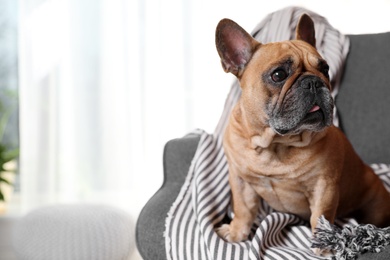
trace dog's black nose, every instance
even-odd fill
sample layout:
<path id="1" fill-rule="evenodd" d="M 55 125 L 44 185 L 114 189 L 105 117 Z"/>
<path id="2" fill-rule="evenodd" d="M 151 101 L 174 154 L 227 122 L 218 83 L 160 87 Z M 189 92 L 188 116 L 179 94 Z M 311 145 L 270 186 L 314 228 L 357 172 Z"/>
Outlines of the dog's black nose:
<path id="1" fill-rule="evenodd" d="M 301 86 L 302 88 L 310 90 L 312 93 L 316 93 L 317 89 L 324 86 L 324 84 L 322 80 L 319 77 L 312 75 L 304 77 L 301 81 Z"/>

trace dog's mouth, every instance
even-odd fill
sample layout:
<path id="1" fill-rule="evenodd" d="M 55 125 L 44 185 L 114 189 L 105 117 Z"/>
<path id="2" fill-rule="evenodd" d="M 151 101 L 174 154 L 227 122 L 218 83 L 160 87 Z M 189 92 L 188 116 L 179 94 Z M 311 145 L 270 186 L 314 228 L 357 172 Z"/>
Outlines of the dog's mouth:
<path id="1" fill-rule="evenodd" d="M 304 124 L 316 124 L 320 122 L 324 122 L 325 118 L 325 115 L 323 111 L 319 105 L 315 104 L 309 111 L 303 119 L 302 122 Z"/>
<path id="2" fill-rule="evenodd" d="M 309 112 L 310 113 L 315 112 L 321 109 L 318 105 L 315 104 L 311 109 Z"/>
<path id="3" fill-rule="evenodd" d="M 324 110 L 318 105 L 316 104 L 315 103 L 302 119 L 299 124 L 295 127 L 290 129 L 282 129 L 274 128 L 274 129 L 277 133 L 282 135 L 289 134 L 294 134 L 298 133 L 303 129 L 313 130 L 313 131 L 322 129 L 323 128 L 321 127 L 326 125 L 326 118 Z"/>

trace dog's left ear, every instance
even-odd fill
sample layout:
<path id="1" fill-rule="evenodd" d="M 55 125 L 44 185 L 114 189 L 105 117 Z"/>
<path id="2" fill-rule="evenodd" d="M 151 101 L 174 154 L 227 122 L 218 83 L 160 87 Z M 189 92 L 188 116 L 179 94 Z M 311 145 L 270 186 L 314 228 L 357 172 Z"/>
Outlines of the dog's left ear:
<path id="1" fill-rule="evenodd" d="M 316 47 L 315 31 L 314 27 L 314 23 L 310 16 L 306 14 L 304 14 L 300 17 L 296 30 L 296 39 L 298 40 L 302 40 L 310 44 L 314 47 Z"/>

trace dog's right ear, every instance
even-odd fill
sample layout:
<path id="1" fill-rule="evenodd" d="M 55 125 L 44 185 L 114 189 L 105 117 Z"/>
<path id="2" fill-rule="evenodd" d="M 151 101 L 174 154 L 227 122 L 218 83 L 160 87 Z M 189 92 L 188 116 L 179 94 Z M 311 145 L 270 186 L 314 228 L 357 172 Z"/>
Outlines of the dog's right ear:
<path id="1" fill-rule="evenodd" d="M 254 52 L 259 44 L 255 39 L 236 23 L 234 21 L 227 19 L 222 19 L 219 23 L 216 29 L 216 47 L 221 60 L 222 65 L 225 72 L 230 72 L 238 77 L 240 77 L 245 67 L 250 60 Z"/>

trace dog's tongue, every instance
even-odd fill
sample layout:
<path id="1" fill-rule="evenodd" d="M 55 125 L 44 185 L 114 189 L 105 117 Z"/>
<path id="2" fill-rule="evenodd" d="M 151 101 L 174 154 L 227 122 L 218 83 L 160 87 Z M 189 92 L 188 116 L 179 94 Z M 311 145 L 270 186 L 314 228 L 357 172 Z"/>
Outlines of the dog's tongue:
<path id="1" fill-rule="evenodd" d="M 319 110 L 321 108 L 317 105 L 314 105 L 309 112 L 309 113 L 314 112 Z"/>

